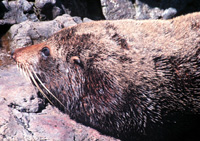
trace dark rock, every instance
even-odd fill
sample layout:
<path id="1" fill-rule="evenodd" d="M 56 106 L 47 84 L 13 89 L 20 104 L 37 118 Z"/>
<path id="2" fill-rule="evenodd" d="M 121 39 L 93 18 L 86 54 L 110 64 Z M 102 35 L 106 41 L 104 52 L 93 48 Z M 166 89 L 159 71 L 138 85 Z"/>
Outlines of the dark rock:
<path id="1" fill-rule="evenodd" d="M 185 9 L 187 6 L 188 8 L 188 4 L 191 3 L 195 2 L 195 0 L 162 0 L 160 6 L 160 8 L 165 9 L 167 9 L 171 7 L 176 9 L 176 10 L 180 12 L 181 11 Z"/>
<path id="2" fill-rule="evenodd" d="M 87 8 L 87 0 L 82 1 L 84 0 L 61 0 L 63 7 L 63 8 L 65 12 L 66 13 L 71 15 L 72 16 L 78 16 L 82 18 L 84 17 L 88 17 L 89 14 Z"/>
<path id="3" fill-rule="evenodd" d="M 2 1 L 4 2 L 0 1 L 0 19 L 3 19 L 4 15 L 8 10 L 7 8 L 6 8 L 8 4 L 7 1 Z"/>
<path id="4" fill-rule="evenodd" d="M 35 0 L 35 5 L 37 12 L 37 16 L 38 16 L 40 20 L 51 20 L 62 14 L 64 14 L 64 10 L 62 9 L 61 5 L 57 5 L 57 4 L 56 0 Z"/>
<path id="5" fill-rule="evenodd" d="M 104 19 L 104 17 L 102 13 L 100 1 L 98 0 L 97 1 L 91 0 L 64 0 L 36 0 L 35 2 L 35 6 L 37 15 L 40 20 L 52 20 L 56 18 L 58 16 L 64 14 L 69 14 L 72 16 L 78 16 L 82 18 L 87 17 L 91 19 L 99 20 L 100 19 Z"/>
<path id="6" fill-rule="evenodd" d="M 148 5 L 149 7 L 154 8 L 156 7 L 164 11 L 162 11 L 162 15 L 166 17 L 163 17 L 161 15 L 161 18 L 173 18 L 173 17 L 189 13 L 193 12 L 200 11 L 200 1 L 198 0 L 151 0 L 153 1 L 145 0 L 138 0 Z M 168 17 L 166 15 L 166 14 L 167 13 L 163 13 L 165 11 L 166 12 L 165 10 L 166 10 L 169 12 L 167 15 L 171 15 Z M 174 10 L 176 10 L 177 11 L 175 15 L 174 14 Z M 175 9 L 172 11 L 169 9 L 171 8 Z M 173 15 L 175 16 L 172 16 Z"/>
<path id="7" fill-rule="evenodd" d="M 87 4 L 88 15 L 84 16 L 87 17 L 93 20 L 100 20 L 105 19 L 105 18 L 102 11 L 101 1 L 99 0 L 86 0 Z"/>

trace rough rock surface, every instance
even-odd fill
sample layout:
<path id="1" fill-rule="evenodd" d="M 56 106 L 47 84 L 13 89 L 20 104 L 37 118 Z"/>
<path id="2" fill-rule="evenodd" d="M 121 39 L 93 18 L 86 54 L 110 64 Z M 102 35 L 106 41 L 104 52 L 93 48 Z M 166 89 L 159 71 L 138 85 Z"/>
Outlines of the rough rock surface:
<path id="1" fill-rule="evenodd" d="M 124 19 L 128 18 L 141 20 L 139 19 L 161 19 L 159 18 L 167 19 L 183 14 L 184 14 L 200 10 L 199 5 L 200 7 L 200 1 L 196 0 L 147 0 L 101 0 L 101 3 L 103 11 L 105 18 L 110 20 L 113 19 Z"/>
<path id="2" fill-rule="evenodd" d="M 54 19 L 58 16 L 64 14 L 69 14 L 72 16 L 78 16 L 82 18 L 87 17 L 93 19 L 119 19 L 132 18 L 136 19 L 163 18 L 170 18 L 175 16 L 192 12 L 200 10 L 200 0 L 151 0 L 153 1 L 145 0 L 95 0 L 97 1 L 91 0 L 65 0 L 67 1 L 59 0 L 22 0 L 12 1 L 4 0 L 0 2 L 0 25 L 8 24 L 13 25 L 14 23 L 18 23 L 22 22 L 26 20 L 36 21 L 41 20 L 50 20 Z M 175 11 L 173 11 L 171 15 L 170 12 L 165 15 L 166 11 L 165 10 L 169 11 L 172 7 Z"/>
<path id="3" fill-rule="evenodd" d="M 10 24 L 17 23 L 19 23 L 27 20 L 38 21 L 38 19 L 35 13 L 34 12 L 33 2 L 30 2 L 26 0 L 22 0 L 12 1 L 2 0 L 4 1 L 0 2 L 1 14 L 0 19 L 8 20 L 11 21 Z M 7 24 L 9 24 L 8 22 Z"/>
<path id="4" fill-rule="evenodd" d="M 89 140 L 93 141 L 97 140 L 116 141 L 116 139 L 101 135 L 93 129 L 89 127 L 84 126 L 70 119 L 67 115 L 62 113 L 56 108 L 48 104 L 46 105 L 42 99 L 38 97 L 37 93 L 32 84 L 21 75 L 20 74 L 16 66 L 12 65 L 8 67 L 10 68 L 0 67 L 0 126 L 0 140 L 45 140 L 49 141 L 56 140 L 62 141 L 79 140 Z"/>
<path id="5" fill-rule="evenodd" d="M 7 31 L 12 25 L 21 23 L 28 20 L 33 22 L 40 21 L 54 20 L 56 17 L 64 14 L 69 14 L 72 16 L 78 16 L 82 18 L 86 17 L 94 19 L 104 19 L 103 15 L 101 11 L 101 6 L 99 1 L 96 2 L 92 0 L 62 0 L 18 0 L 14 1 L 4 0 L 0 2 L 0 37 L 7 32 Z"/>
<path id="6" fill-rule="evenodd" d="M 133 3 L 129 0 L 101 0 L 102 10 L 104 15 L 106 19 L 123 19 L 127 18 L 128 20 L 128 18 L 133 19 L 136 13 L 135 12 Z"/>
<path id="7" fill-rule="evenodd" d="M 67 14 L 63 14 L 65 15 L 59 16 L 55 19 L 51 21 L 35 22 L 29 21 L 21 22 L 23 23 L 13 25 L 8 32 L 8 35 L 10 36 L 5 36 L 9 39 L 13 41 L 10 42 L 10 46 L 11 50 L 22 47 L 34 44 L 46 39 L 56 32 L 57 32 L 63 28 L 66 27 L 72 26 L 83 22 L 82 21 L 79 17 L 71 17 L 71 16 Z"/>

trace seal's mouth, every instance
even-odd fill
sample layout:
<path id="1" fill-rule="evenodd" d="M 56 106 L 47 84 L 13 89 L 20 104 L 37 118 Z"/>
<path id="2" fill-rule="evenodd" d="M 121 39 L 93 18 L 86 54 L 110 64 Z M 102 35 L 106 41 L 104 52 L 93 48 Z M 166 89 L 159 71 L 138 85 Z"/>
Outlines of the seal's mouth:
<path id="1" fill-rule="evenodd" d="M 42 95 L 53 105 L 54 105 L 52 101 L 49 99 L 47 95 L 49 94 L 50 95 L 57 101 L 65 108 L 64 104 L 46 87 L 39 77 L 39 73 L 38 75 L 34 70 L 33 67 L 28 64 L 22 64 L 17 62 L 18 69 L 20 70 L 20 71 L 26 78 L 27 79 L 31 81 L 33 85 L 35 85 Z"/>

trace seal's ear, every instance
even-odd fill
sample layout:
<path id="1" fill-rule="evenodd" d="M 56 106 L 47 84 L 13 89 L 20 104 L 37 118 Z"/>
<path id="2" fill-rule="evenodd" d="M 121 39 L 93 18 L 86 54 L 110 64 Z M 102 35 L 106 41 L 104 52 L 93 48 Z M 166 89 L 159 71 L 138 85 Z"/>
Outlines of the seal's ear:
<path id="1" fill-rule="evenodd" d="M 70 59 L 70 63 L 75 63 L 80 64 L 81 62 L 78 56 L 72 56 Z"/>
<path id="2" fill-rule="evenodd" d="M 70 63 L 77 64 L 83 68 L 83 65 L 79 57 L 77 56 L 72 56 L 70 59 Z"/>

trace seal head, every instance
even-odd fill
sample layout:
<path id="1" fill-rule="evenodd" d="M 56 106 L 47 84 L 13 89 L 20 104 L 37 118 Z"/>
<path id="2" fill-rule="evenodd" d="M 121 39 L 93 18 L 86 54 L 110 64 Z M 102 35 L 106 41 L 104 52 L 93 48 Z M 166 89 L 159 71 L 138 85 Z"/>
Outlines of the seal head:
<path id="1" fill-rule="evenodd" d="M 64 112 L 77 121 L 90 126 L 105 134 L 110 135 L 123 140 L 165 140 L 184 139 L 188 134 L 196 138 L 200 124 L 200 57 L 200 34 L 199 25 L 200 13 L 193 14 L 166 21 L 160 20 L 138 21 L 131 20 L 111 21 L 101 21 L 81 24 L 70 28 L 64 29 L 54 35 L 45 42 L 35 45 L 19 49 L 14 52 L 13 57 L 19 66 L 30 78 L 33 83 L 50 102 Z"/>

